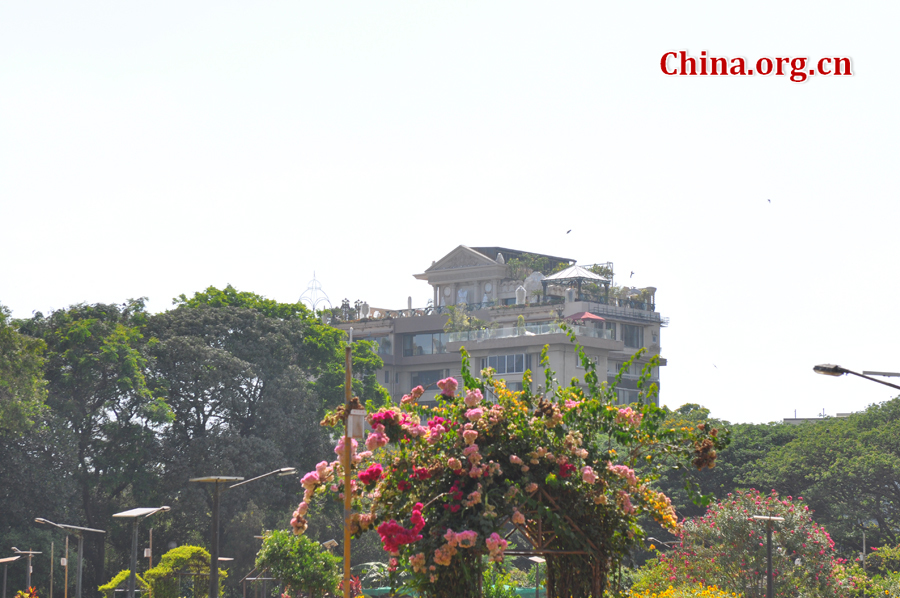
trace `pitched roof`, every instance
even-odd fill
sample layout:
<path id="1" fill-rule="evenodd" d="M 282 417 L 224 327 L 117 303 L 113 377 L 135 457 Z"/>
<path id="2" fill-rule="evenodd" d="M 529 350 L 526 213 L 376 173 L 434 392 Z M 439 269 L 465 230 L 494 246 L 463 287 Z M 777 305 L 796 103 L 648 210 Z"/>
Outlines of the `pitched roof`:
<path id="1" fill-rule="evenodd" d="M 579 279 L 596 281 L 601 282 L 609 282 L 609 280 L 598 275 L 578 265 L 574 265 L 559 272 L 544 278 L 545 281 L 555 281 Z"/>

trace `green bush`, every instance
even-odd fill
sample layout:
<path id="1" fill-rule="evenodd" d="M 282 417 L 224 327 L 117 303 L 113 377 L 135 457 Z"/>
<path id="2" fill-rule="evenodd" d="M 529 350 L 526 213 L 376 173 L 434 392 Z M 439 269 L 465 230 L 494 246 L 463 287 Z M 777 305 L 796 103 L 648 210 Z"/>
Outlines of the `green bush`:
<path id="1" fill-rule="evenodd" d="M 336 592 L 341 579 L 340 564 L 342 559 L 324 550 L 319 543 L 305 536 L 297 536 L 285 531 L 277 530 L 267 535 L 257 556 L 256 565 L 259 569 L 268 568 L 272 575 L 286 585 L 289 593 L 306 592 L 313 598 L 321 598 L 327 592 Z"/>
<path id="2" fill-rule="evenodd" d="M 204 548 L 186 545 L 172 549 L 163 555 L 158 565 L 145 572 L 144 578 L 150 587 L 153 598 L 177 598 L 181 597 L 180 575 L 188 574 L 192 579 L 195 598 L 201 598 L 208 595 L 210 555 Z M 227 576 L 227 572 L 219 568 L 220 595 L 222 591 L 222 582 Z"/>
<path id="3" fill-rule="evenodd" d="M 131 573 L 129 569 L 126 569 L 121 571 L 115 576 L 105 585 L 99 586 L 98 590 L 106 594 L 108 598 L 112 597 L 115 590 L 123 584 L 127 585 L 127 581 Z M 149 589 L 147 582 L 138 574 L 136 576 L 136 589 Z"/>

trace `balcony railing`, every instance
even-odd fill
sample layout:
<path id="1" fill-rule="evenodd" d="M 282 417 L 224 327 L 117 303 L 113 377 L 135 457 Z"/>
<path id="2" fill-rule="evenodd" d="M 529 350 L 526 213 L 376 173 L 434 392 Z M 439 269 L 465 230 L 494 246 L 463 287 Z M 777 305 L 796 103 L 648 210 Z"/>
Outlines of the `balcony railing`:
<path id="1" fill-rule="evenodd" d="M 448 342 L 476 342 L 494 339 L 535 336 L 564 333 L 563 329 L 556 323 L 538 325 L 528 324 L 522 326 L 475 330 L 449 333 Z M 573 329 L 577 337 L 583 337 L 613 340 L 613 331 L 585 326 L 572 325 L 566 327 Z"/>

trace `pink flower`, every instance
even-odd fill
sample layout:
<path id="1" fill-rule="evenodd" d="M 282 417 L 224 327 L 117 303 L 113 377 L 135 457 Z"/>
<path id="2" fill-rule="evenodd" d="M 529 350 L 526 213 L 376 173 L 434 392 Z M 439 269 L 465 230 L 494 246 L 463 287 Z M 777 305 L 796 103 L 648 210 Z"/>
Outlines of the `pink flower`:
<path id="1" fill-rule="evenodd" d="M 474 430 L 465 430 L 463 433 L 463 437 L 467 445 L 472 445 L 478 436 L 478 432 Z"/>
<path id="2" fill-rule="evenodd" d="M 371 451 L 384 446 L 391 440 L 384 432 L 385 428 L 383 424 L 377 424 L 375 427 L 375 431 L 369 434 L 366 441 L 366 448 Z"/>
<path id="3" fill-rule="evenodd" d="M 538 490 L 538 486 L 536 483 L 532 482 L 528 484 L 527 484 L 525 488 L 525 492 L 528 494 L 532 494 Z"/>
<path id="4" fill-rule="evenodd" d="M 509 543 L 495 532 L 486 539 L 486 545 L 489 551 L 490 559 L 495 562 L 503 562 L 504 552 L 508 544 Z"/>
<path id="5" fill-rule="evenodd" d="M 521 525 L 525 523 L 525 518 L 523 514 L 515 508 L 512 518 L 513 523 Z"/>
<path id="6" fill-rule="evenodd" d="M 343 456 L 346 451 L 344 441 L 345 437 L 341 436 L 334 450 L 336 455 Z M 350 449 L 351 456 L 355 455 L 358 445 L 357 439 L 351 438 L 351 442 Z"/>
<path id="7" fill-rule="evenodd" d="M 614 474 L 624 479 L 626 479 L 628 484 L 632 486 L 636 486 L 638 482 L 634 471 L 625 465 L 614 465 L 610 462 L 607 462 L 607 469 Z"/>
<path id="8" fill-rule="evenodd" d="M 596 483 L 598 477 L 590 466 L 586 466 L 582 468 L 582 479 L 585 483 L 592 484 Z"/>
<path id="9" fill-rule="evenodd" d="M 443 395 L 449 397 L 453 397 L 458 387 L 457 381 L 451 377 L 446 378 L 437 382 L 437 386 L 441 389 Z"/>
<path id="10" fill-rule="evenodd" d="M 359 473 L 358 477 L 360 481 L 367 485 L 375 484 L 383 476 L 383 469 L 381 464 L 375 463 L 365 470 Z"/>
<path id="11" fill-rule="evenodd" d="M 462 468 L 462 464 L 461 463 L 458 459 L 454 458 L 449 458 L 448 461 L 448 467 L 452 470 L 456 471 Z"/>
<path id="12" fill-rule="evenodd" d="M 482 408 L 474 408 L 466 411 L 465 416 L 471 421 L 477 421 L 483 415 L 484 411 Z"/>
<path id="13" fill-rule="evenodd" d="M 412 399 L 417 399 L 421 397 L 424 393 L 425 392 L 423 387 L 420 385 L 411 390 L 410 395 L 414 398 Z"/>
<path id="14" fill-rule="evenodd" d="M 642 414 L 631 409 L 631 407 L 619 408 L 615 418 L 616 423 L 637 426 L 640 424 L 643 416 Z"/>
<path id="15" fill-rule="evenodd" d="M 515 455 L 510 455 L 509 459 L 512 464 L 518 465 L 522 465 L 524 463 L 523 462 L 521 458 Z"/>
<path id="16" fill-rule="evenodd" d="M 321 480 L 317 472 L 313 471 L 306 474 L 301 480 L 301 484 L 306 488 L 314 490 L 321 482 Z"/>
<path id="17" fill-rule="evenodd" d="M 474 407 L 483 400 L 483 396 L 480 389 L 467 389 L 464 400 L 465 404 L 469 407 Z"/>

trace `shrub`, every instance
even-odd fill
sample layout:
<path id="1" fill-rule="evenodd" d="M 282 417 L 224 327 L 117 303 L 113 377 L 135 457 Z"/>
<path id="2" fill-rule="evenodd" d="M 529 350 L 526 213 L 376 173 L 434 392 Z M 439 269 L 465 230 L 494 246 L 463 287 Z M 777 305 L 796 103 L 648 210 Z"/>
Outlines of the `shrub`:
<path id="1" fill-rule="evenodd" d="M 145 572 L 144 579 L 150 587 L 153 598 L 178 598 L 182 595 L 180 574 L 188 573 L 192 579 L 193 587 L 193 595 L 197 598 L 208 595 L 208 577 L 211 554 L 202 547 L 186 545 L 172 549 L 162 556 L 158 565 Z M 226 570 L 219 569 L 220 593 L 222 589 L 222 583 L 227 576 Z"/>
<path id="2" fill-rule="evenodd" d="M 628 598 L 739 598 L 738 594 L 720 589 L 715 586 L 706 586 L 702 584 L 688 585 L 676 587 L 670 586 L 661 592 L 652 591 L 648 590 L 628 593 Z"/>
<path id="3" fill-rule="evenodd" d="M 99 586 L 98 590 L 111 598 L 115 590 L 120 587 L 121 583 L 127 585 L 127 581 L 131 573 L 129 569 L 123 569 L 106 584 Z M 136 589 L 149 589 L 149 586 L 145 580 L 138 574 L 136 576 Z"/>
<path id="4" fill-rule="evenodd" d="M 676 586 L 694 583 L 713 584 L 749 598 L 759 598 L 765 595 L 767 566 L 766 547 L 766 523 L 753 519 L 754 515 L 779 516 L 785 519 L 773 525 L 773 574 L 775 581 L 775 596 L 782 598 L 793 597 L 838 596 L 841 589 L 835 576 L 834 544 L 825 530 L 813 521 L 808 507 L 799 499 L 779 497 L 775 491 L 765 497 L 755 490 L 729 494 L 727 499 L 711 506 L 704 517 L 686 521 L 683 527 L 680 544 L 675 550 L 659 556 L 659 565 L 650 565 L 650 573 L 634 587 L 642 591 L 659 587 L 660 573 L 667 569 L 668 582 Z"/>
<path id="5" fill-rule="evenodd" d="M 319 543 L 304 536 L 298 536 L 284 531 L 276 530 L 267 535 L 257 556 L 256 565 L 260 568 L 268 568 L 273 575 L 287 586 L 289 593 L 307 592 L 312 598 L 324 596 L 326 592 L 335 592 L 341 580 L 339 565 L 342 559 L 324 550 Z"/>

